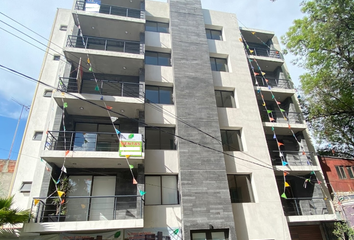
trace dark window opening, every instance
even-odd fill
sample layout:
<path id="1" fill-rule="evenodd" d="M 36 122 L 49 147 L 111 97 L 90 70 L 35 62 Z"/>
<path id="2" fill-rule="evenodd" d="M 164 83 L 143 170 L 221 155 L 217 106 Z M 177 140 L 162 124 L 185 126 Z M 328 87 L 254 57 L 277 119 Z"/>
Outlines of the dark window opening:
<path id="1" fill-rule="evenodd" d="M 223 40 L 222 35 L 222 31 L 220 30 L 206 29 L 206 33 L 207 39 L 219 40 Z"/>
<path id="2" fill-rule="evenodd" d="M 231 200 L 232 203 L 241 203 L 254 202 L 254 200 L 251 183 L 251 179 L 250 175 L 228 175 L 228 181 Z"/>
<path id="3" fill-rule="evenodd" d="M 237 106 L 235 105 L 234 92 L 232 91 L 227 91 L 215 90 L 216 101 L 217 107 L 235 108 Z"/>
<path id="4" fill-rule="evenodd" d="M 221 130 L 221 136 L 223 148 L 224 151 L 241 151 L 243 150 L 242 146 L 241 137 L 241 131 L 239 130 Z"/>
<path id="5" fill-rule="evenodd" d="M 146 51 L 145 54 L 145 64 L 154 65 L 167 66 L 171 66 L 171 54 L 167 53 L 153 52 Z"/>
<path id="6" fill-rule="evenodd" d="M 218 58 L 210 57 L 210 59 L 211 67 L 212 71 L 219 71 L 228 72 L 228 70 L 227 59 Z"/>
<path id="7" fill-rule="evenodd" d="M 174 128 L 153 127 L 146 127 L 145 130 L 145 143 L 146 149 L 158 149 L 171 150 L 175 150 L 176 148 L 174 136 L 175 132 Z"/>
<path id="8" fill-rule="evenodd" d="M 152 103 L 163 104 L 173 104 L 172 96 L 173 90 L 171 87 L 166 87 L 150 86 L 146 86 L 145 89 L 146 93 L 145 94 L 146 102 Z"/>

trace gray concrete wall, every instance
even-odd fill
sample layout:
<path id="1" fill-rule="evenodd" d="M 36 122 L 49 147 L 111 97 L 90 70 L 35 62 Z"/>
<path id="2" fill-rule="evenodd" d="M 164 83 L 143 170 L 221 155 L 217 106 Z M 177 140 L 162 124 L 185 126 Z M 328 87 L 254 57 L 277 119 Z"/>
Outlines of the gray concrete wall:
<path id="1" fill-rule="evenodd" d="M 170 24 L 172 48 L 172 63 L 174 72 L 175 88 L 175 103 L 177 116 L 181 119 L 215 137 L 220 140 L 220 131 L 215 98 L 213 79 L 210 66 L 208 43 L 206 37 L 204 19 L 200 0 L 170 0 Z M 210 224 L 216 229 L 229 229 L 229 239 L 236 239 L 235 226 L 226 175 L 226 169 L 221 144 L 216 140 L 209 137 L 195 129 L 187 126 L 181 122 L 177 122 L 177 135 L 190 140 L 217 150 L 218 152 L 178 139 L 178 146 L 180 169 L 180 187 L 182 214 L 183 238 L 189 240 L 191 230 L 209 229 Z"/>

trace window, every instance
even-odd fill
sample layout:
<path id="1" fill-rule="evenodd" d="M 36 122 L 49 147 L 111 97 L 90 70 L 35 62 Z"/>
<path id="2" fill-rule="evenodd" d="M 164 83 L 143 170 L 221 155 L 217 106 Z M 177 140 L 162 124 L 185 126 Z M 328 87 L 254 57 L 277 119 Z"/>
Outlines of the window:
<path id="1" fill-rule="evenodd" d="M 254 202 L 254 201 L 251 184 L 251 179 L 249 174 L 245 175 L 227 175 L 229 187 L 231 202 L 234 203 L 241 203 Z"/>
<path id="2" fill-rule="evenodd" d="M 345 179 L 347 178 L 346 174 L 344 170 L 344 166 L 335 166 L 335 168 L 337 172 L 339 178 L 341 179 Z"/>
<path id="3" fill-rule="evenodd" d="M 178 195 L 177 180 L 177 176 L 145 176 L 145 188 L 146 192 L 145 203 L 147 205 L 158 205 L 175 204 L 179 204 Z"/>
<path id="4" fill-rule="evenodd" d="M 53 60 L 58 61 L 60 60 L 60 55 L 54 55 L 53 58 Z"/>
<path id="5" fill-rule="evenodd" d="M 349 174 L 349 176 L 352 180 L 354 178 L 353 169 L 352 170 L 353 167 L 352 166 L 348 166 L 346 167 Z"/>
<path id="6" fill-rule="evenodd" d="M 37 141 L 41 141 L 42 140 L 43 132 L 38 132 L 40 131 L 36 132 L 35 131 L 33 138 L 33 140 Z"/>
<path id="7" fill-rule="evenodd" d="M 212 229 L 210 230 L 191 230 L 191 240 L 227 240 L 229 237 L 229 230 L 227 229 Z M 208 226 L 211 227 L 213 226 Z"/>
<path id="8" fill-rule="evenodd" d="M 42 96 L 47 97 L 51 97 L 52 95 L 52 90 L 45 90 L 44 93 L 44 95 Z"/>
<path id="9" fill-rule="evenodd" d="M 171 55 L 168 53 L 152 52 L 146 51 L 145 54 L 145 64 L 154 65 L 166 66 L 170 66 L 171 64 L 170 59 L 171 61 Z"/>
<path id="10" fill-rule="evenodd" d="M 217 107 L 235 108 L 234 92 L 230 91 L 227 91 L 215 90 L 216 101 Z"/>
<path id="11" fill-rule="evenodd" d="M 59 29 L 61 31 L 66 31 L 67 29 L 67 25 L 61 25 Z"/>
<path id="12" fill-rule="evenodd" d="M 166 104 L 173 104 L 172 97 L 172 92 L 173 92 L 172 88 L 168 87 L 148 86 L 146 86 L 145 89 L 146 90 L 145 97 L 146 97 L 146 101 L 151 103 Z"/>
<path id="13" fill-rule="evenodd" d="M 23 193 L 29 193 L 31 191 L 32 183 L 33 182 L 22 182 L 22 187 L 21 185 L 20 192 Z"/>
<path id="14" fill-rule="evenodd" d="M 219 40 L 223 40 L 222 37 L 222 31 L 220 30 L 206 29 L 206 33 L 207 39 Z"/>
<path id="15" fill-rule="evenodd" d="M 241 134 L 240 130 L 221 130 L 221 136 L 223 148 L 224 151 L 241 151 L 243 150 L 241 142 Z"/>
<path id="16" fill-rule="evenodd" d="M 147 127 L 145 129 L 145 145 L 146 149 L 158 149 L 171 150 L 175 150 L 176 146 L 174 140 L 175 129 L 173 128 Z"/>
<path id="17" fill-rule="evenodd" d="M 146 21 L 145 30 L 148 31 L 156 32 L 169 33 L 169 24 L 167 23 L 156 22 L 150 21 Z"/>
<path id="18" fill-rule="evenodd" d="M 211 67 L 212 71 L 221 71 L 228 72 L 227 60 L 226 59 L 210 57 L 210 59 Z"/>

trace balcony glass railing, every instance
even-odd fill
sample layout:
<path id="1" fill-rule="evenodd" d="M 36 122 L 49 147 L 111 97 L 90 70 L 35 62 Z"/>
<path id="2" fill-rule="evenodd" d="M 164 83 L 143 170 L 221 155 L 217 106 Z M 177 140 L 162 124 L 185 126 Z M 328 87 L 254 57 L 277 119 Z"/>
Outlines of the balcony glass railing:
<path id="1" fill-rule="evenodd" d="M 287 162 L 288 167 L 289 166 L 311 166 L 316 165 L 313 162 L 315 154 L 314 152 L 305 152 L 293 151 L 281 151 L 284 158 Z M 275 165 L 281 166 L 283 165 L 282 161 L 279 155 L 279 151 L 275 150 L 271 152 L 271 157 L 273 166 L 277 166 Z"/>
<path id="2" fill-rule="evenodd" d="M 262 110 L 264 109 L 261 105 L 261 117 L 263 122 L 285 123 L 298 124 L 302 124 L 303 122 L 302 114 L 298 112 L 282 112 L 279 110 L 272 110 L 272 115 L 268 114 L 266 110 Z M 285 115 L 286 119 L 282 116 Z M 272 119 L 269 118 L 270 115 Z"/>
<path id="3" fill-rule="evenodd" d="M 66 46 L 69 47 L 90 49 L 107 51 L 122 52 L 137 54 L 142 54 L 142 48 L 140 42 L 127 41 L 123 40 L 114 39 L 110 39 L 95 37 L 84 36 L 84 37 L 72 35 L 69 35 L 68 37 Z"/>
<path id="4" fill-rule="evenodd" d="M 305 197 L 303 198 L 291 198 L 283 199 L 282 197 L 283 208 L 285 215 L 288 216 L 310 215 L 320 215 L 329 214 L 326 204 L 328 200 L 324 200 L 324 198 L 316 197 L 309 198 Z"/>
<path id="5" fill-rule="evenodd" d="M 58 88 L 60 91 L 67 92 L 83 93 L 104 95 L 113 96 L 118 96 L 139 98 L 141 89 L 141 95 L 143 95 L 142 86 L 141 84 L 132 82 L 126 82 L 107 80 L 97 80 L 97 84 L 94 79 L 84 79 L 78 84 L 77 78 L 67 78 L 61 77 L 59 80 Z M 101 86 L 99 90 L 97 90 L 97 86 Z M 77 86 L 80 84 L 82 86 Z"/>
<path id="6" fill-rule="evenodd" d="M 258 85 L 258 86 L 265 87 L 270 86 L 273 88 L 291 89 L 295 88 L 294 87 L 293 84 L 290 80 L 284 79 L 279 79 L 271 77 L 264 77 L 266 78 L 265 79 L 263 77 L 257 76 L 255 80 L 257 81 Z M 265 80 L 266 79 L 269 81 L 267 83 L 266 80 Z M 254 84 L 256 87 L 255 81 Z"/>
<path id="7" fill-rule="evenodd" d="M 43 198 L 39 197 L 33 198 L 40 201 L 36 203 L 32 202 L 31 211 L 34 217 L 31 221 L 35 223 L 50 222 L 94 221 L 105 220 L 113 220 L 136 219 L 142 219 L 142 206 L 143 208 L 142 197 L 139 195 L 117 195 L 115 196 L 70 196 L 59 199 L 56 197 Z"/>
<path id="8" fill-rule="evenodd" d="M 250 55 L 261 56 L 273 58 L 282 59 L 282 60 L 284 59 L 281 53 L 277 50 L 273 50 L 266 48 L 254 48 L 250 47 L 249 49 L 253 51 L 254 52 Z"/>
<path id="9" fill-rule="evenodd" d="M 142 11 L 138 9 L 134 9 L 121 7 L 102 4 L 101 5 L 95 4 L 89 4 L 84 0 L 77 0 L 76 2 L 75 9 L 77 10 L 81 10 L 89 12 L 98 12 L 100 13 L 126 17 L 139 18 L 143 19 L 145 18 L 144 11 Z"/>
<path id="10" fill-rule="evenodd" d="M 45 150 L 59 150 L 82 151 L 113 151 L 117 152 L 119 149 L 119 142 L 117 138 L 116 133 L 100 132 L 94 132 L 72 131 L 48 131 L 45 146 Z"/>

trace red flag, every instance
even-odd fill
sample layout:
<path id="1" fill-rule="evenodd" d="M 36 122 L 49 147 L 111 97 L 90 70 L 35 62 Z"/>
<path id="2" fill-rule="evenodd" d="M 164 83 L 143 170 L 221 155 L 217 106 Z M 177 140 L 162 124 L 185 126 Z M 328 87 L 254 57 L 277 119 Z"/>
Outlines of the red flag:
<path id="1" fill-rule="evenodd" d="M 70 151 L 68 149 L 65 153 L 65 157 L 66 156 L 68 155 Z"/>
<path id="2" fill-rule="evenodd" d="M 284 146 L 284 144 L 280 142 L 278 142 L 278 146 L 281 147 L 279 146 Z"/>
<path id="3" fill-rule="evenodd" d="M 106 106 L 107 109 L 110 110 L 113 108 L 110 106 Z"/>

